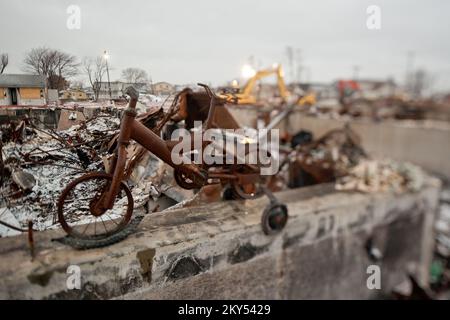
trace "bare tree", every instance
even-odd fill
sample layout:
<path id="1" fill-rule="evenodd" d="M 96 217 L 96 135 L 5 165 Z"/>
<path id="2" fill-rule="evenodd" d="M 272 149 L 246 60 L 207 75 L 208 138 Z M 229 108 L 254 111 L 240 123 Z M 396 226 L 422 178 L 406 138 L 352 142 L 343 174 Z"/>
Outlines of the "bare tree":
<path id="1" fill-rule="evenodd" d="M 147 83 L 148 81 L 148 76 L 146 71 L 142 69 L 138 68 L 127 68 L 122 71 L 122 76 L 123 80 L 129 83 L 135 84 L 138 83 Z"/>
<path id="2" fill-rule="evenodd" d="M 9 62 L 8 54 L 4 53 L 0 55 L 0 74 L 2 74 L 7 66 Z"/>
<path id="3" fill-rule="evenodd" d="M 95 101 L 98 101 L 99 94 L 100 92 L 102 79 L 106 71 L 106 65 L 102 57 L 93 58 L 89 57 L 85 57 L 82 63 L 84 72 L 87 74 L 89 82 L 93 90 L 94 94 Z"/>
<path id="4" fill-rule="evenodd" d="M 25 65 L 25 71 L 46 76 L 47 80 L 47 84 L 50 89 L 63 89 L 67 84 L 66 79 L 72 77 L 78 73 L 78 65 L 77 58 L 74 56 L 58 50 L 51 49 L 44 47 L 35 48 L 26 54 L 24 61 Z"/>

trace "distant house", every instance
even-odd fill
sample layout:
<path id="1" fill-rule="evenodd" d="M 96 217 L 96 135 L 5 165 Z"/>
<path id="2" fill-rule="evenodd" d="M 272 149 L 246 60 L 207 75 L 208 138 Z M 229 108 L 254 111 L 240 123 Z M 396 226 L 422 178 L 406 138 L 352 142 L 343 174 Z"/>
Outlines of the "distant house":
<path id="1" fill-rule="evenodd" d="M 83 89 L 85 90 L 83 91 L 85 91 L 88 98 L 88 100 L 94 100 L 95 98 L 94 92 L 92 88 L 93 87 L 87 87 Z"/>
<path id="2" fill-rule="evenodd" d="M 167 82 L 158 82 L 154 84 L 153 84 L 152 88 L 155 95 L 168 95 L 173 93 L 176 91 L 175 86 Z"/>
<path id="3" fill-rule="evenodd" d="M 381 80 L 363 79 L 357 81 L 360 87 L 362 94 L 365 98 L 370 99 L 384 98 L 389 97 L 395 95 L 397 88 L 397 86 L 394 81 L 390 79 L 386 80 Z"/>
<path id="4" fill-rule="evenodd" d="M 95 88 L 99 87 L 99 94 L 98 98 L 101 100 L 109 100 L 110 98 L 114 100 L 117 99 L 121 98 L 123 96 L 122 89 L 123 85 L 122 82 L 114 81 L 109 83 L 107 82 L 103 82 L 95 83 L 94 86 Z M 111 91 L 111 95 L 110 97 L 109 91 L 109 87 Z"/>
<path id="5" fill-rule="evenodd" d="M 24 106 L 42 106 L 46 104 L 46 100 L 45 96 L 46 92 L 46 80 L 45 76 L 39 75 L 15 74 L 0 74 L 0 106 L 7 106 L 13 105 Z"/>
<path id="6" fill-rule="evenodd" d="M 125 91 L 126 88 L 130 86 L 132 86 L 137 89 L 140 93 L 145 94 L 151 93 L 151 87 L 148 82 L 147 84 L 146 82 L 144 83 L 123 83 L 123 90 Z"/>
<path id="7" fill-rule="evenodd" d="M 111 97 L 114 101 L 121 98 L 126 94 L 124 93 L 127 87 L 132 86 L 136 88 L 139 92 L 144 94 L 149 92 L 149 87 L 147 83 L 134 83 L 134 84 L 118 81 L 114 81 L 109 83 L 107 82 L 100 82 L 99 85 L 100 86 L 99 97 L 100 100 L 110 100 L 109 87 L 111 88 Z M 97 82 L 93 85 L 97 87 Z"/>
<path id="8" fill-rule="evenodd" d="M 80 89 L 67 89 L 69 90 L 64 90 L 60 92 L 60 99 L 63 100 L 81 101 L 85 101 L 89 99 L 87 94 L 84 90 Z"/>

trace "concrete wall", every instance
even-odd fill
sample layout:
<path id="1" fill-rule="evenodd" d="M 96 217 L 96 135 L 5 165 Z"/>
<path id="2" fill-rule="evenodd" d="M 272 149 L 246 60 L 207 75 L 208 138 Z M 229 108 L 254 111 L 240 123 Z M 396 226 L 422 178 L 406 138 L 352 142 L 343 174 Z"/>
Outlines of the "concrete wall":
<path id="1" fill-rule="evenodd" d="M 36 255 L 33 261 L 30 257 L 24 236 L 0 239 L 0 299 L 195 299 L 234 298 L 238 299 L 378 298 L 388 295 L 394 286 L 405 280 L 407 270 L 414 270 L 420 281 L 426 281 L 431 257 L 433 244 L 432 227 L 438 200 L 439 184 L 432 179 L 420 193 L 399 195 L 389 194 L 367 195 L 356 193 L 337 193 L 330 184 L 278 193 L 279 199 L 288 205 L 290 217 L 287 226 L 282 233 L 272 236 L 263 235 L 260 224 L 261 214 L 268 201 L 264 198 L 244 202 L 230 201 L 146 215 L 135 234 L 123 241 L 105 248 L 77 251 L 52 240 L 63 235 L 62 231 L 50 231 L 35 234 Z M 381 290 L 369 290 L 366 285 L 368 265 L 377 264 L 381 269 Z M 81 290 L 68 290 L 66 284 L 68 276 L 67 267 L 76 264 L 81 270 Z M 371 260 L 365 247 L 370 239 L 381 252 L 384 258 L 377 262 Z"/>
<path id="2" fill-rule="evenodd" d="M 345 127 L 346 122 L 350 124 L 351 128 L 359 134 L 362 140 L 362 144 L 368 153 L 375 157 L 388 157 L 399 160 L 413 162 L 434 173 L 450 178 L 450 123 L 434 121 L 403 121 L 388 120 L 380 122 L 374 122 L 369 120 L 355 119 L 350 121 L 341 119 L 326 119 L 308 116 L 299 112 L 295 112 L 279 126 L 291 133 L 295 133 L 302 129 L 312 131 L 315 137 L 319 137 L 332 129 Z M 229 108 L 232 113 L 241 125 L 254 126 L 257 112 L 250 108 Z"/>
<path id="3" fill-rule="evenodd" d="M 17 107 L 12 108 L 0 108 L 0 124 L 5 124 L 12 120 L 16 120 L 21 119 L 26 115 L 33 119 L 38 119 L 34 122 L 36 126 L 43 129 L 48 128 L 52 128 L 56 129 L 59 120 L 61 109 L 57 108 L 35 108 Z"/>

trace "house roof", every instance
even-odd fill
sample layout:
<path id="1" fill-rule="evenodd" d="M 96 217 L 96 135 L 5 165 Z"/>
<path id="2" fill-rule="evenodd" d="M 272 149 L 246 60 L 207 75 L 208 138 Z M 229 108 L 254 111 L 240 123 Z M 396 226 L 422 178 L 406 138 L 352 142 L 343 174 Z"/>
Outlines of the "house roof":
<path id="1" fill-rule="evenodd" d="M 0 87 L 13 87 L 18 88 L 22 87 L 45 88 L 46 84 L 46 80 L 45 76 L 41 75 L 17 74 L 0 74 Z"/>

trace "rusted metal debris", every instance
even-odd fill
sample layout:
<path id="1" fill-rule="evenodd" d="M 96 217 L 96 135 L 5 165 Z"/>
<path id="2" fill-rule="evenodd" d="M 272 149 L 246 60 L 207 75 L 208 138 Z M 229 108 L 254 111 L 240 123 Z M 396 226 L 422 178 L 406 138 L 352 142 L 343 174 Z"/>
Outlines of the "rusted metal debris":
<path id="1" fill-rule="evenodd" d="M 418 167 L 410 163 L 398 162 L 391 160 L 371 159 L 362 147 L 359 136 L 347 126 L 342 129 L 331 130 L 318 140 L 310 141 L 311 137 L 307 132 L 294 136 L 293 141 L 297 139 L 298 144 L 288 157 L 288 184 L 290 188 L 329 182 L 336 182 L 336 190 L 368 192 L 392 192 L 399 193 L 407 191 L 418 191 L 422 186 L 425 179 L 425 173 Z"/>
<path id="2" fill-rule="evenodd" d="M 22 225 L 21 230 L 25 229 L 28 218 L 32 216 L 39 231 L 50 227 L 57 222 L 55 218 L 56 209 L 55 202 L 63 187 L 75 178 L 90 171 L 108 171 L 112 164 L 110 156 L 117 147 L 119 128 L 119 116 L 115 110 L 109 114 L 101 113 L 91 118 L 81 121 L 80 111 L 76 109 L 77 115 L 76 119 L 69 119 L 73 111 L 66 112 L 66 119 L 60 120 L 60 129 L 69 125 L 65 122 L 78 122 L 65 130 L 56 130 L 36 125 L 39 120 L 25 117 L 23 120 L 13 121 L 2 126 L 0 169 L 2 173 L 0 207 L 7 207 Z M 126 147 L 130 157 L 126 163 L 125 178 L 129 178 L 137 207 L 143 206 L 149 199 L 156 203 L 149 211 L 154 211 L 157 207 L 163 209 L 168 205 L 194 197 L 194 192 L 177 187 L 170 169 L 152 155 L 142 146 L 136 143 L 131 143 Z M 148 112 L 137 116 L 135 120 L 145 128 L 149 128 L 155 135 L 166 134 L 166 125 L 180 109 L 179 94 L 165 113 L 162 106 L 153 108 Z M 143 174 L 142 170 L 156 171 L 156 173 Z M 168 173 L 171 179 L 166 179 Z"/>
<path id="3" fill-rule="evenodd" d="M 27 224 L 27 229 L 23 229 L 8 223 L 4 221 L 0 220 L 0 225 L 2 225 L 12 230 L 16 231 L 20 233 L 24 233 L 26 232 L 28 236 L 28 243 L 31 257 L 34 258 L 35 254 L 34 247 L 34 237 L 33 222 L 32 220 L 29 220 Z"/>
<path id="4" fill-rule="evenodd" d="M 124 177 L 128 176 L 131 170 L 127 170 L 127 165 L 135 163 L 134 158 L 143 156 L 141 151 L 147 150 L 173 169 L 175 182 L 178 186 L 187 190 L 200 189 L 208 185 L 228 185 L 233 191 L 235 196 L 241 199 L 251 199 L 259 196 L 265 189 L 258 187 L 264 183 L 259 166 L 246 164 L 229 165 L 223 164 L 193 164 L 185 163 L 177 164 L 172 161 L 171 151 L 174 146 L 173 141 L 162 139 L 155 130 L 150 129 L 137 119 L 136 107 L 138 99 L 138 92 L 130 87 L 127 91 L 131 98 L 128 108 L 124 111 L 118 136 L 114 155 L 108 162 L 108 173 L 88 173 L 71 182 L 63 191 L 57 203 L 58 219 L 64 230 L 70 235 L 77 238 L 86 240 L 106 238 L 121 231 L 130 221 L 133 208 L 133 198 L 128 187 L 124 182 Z M 193 103 L 198 109 L 199 105 L 195 94 L 189 91 L 182 91 L 175 101 L 179 100 L 177 112 L 173 103 L 168 112 L 172 120 L 185 120 L 187 126 L 201 120 L 204 124 L 202 129 L 206 130 L 221 125 L 222 118 L 215 118 L 215 112 L 218 105 L 215 95 L 208 86 L 202 84 L 209 99 L 209 108 L 197 113 L 191 112 Z M 67 217 L 73 218 L 78 215 L 85 216 L 92 216 L 91 220 L 80 226 L 79 221 L 68 220 Z M 129 157 L 130 145 L 134 140 L 141 146 L 134 149 L 135 153 Z M 80 205 L 82 195 L 89 197 L 85 204 Z M 287 209 L 280 213 L 287 216 Z M 83 194 L 77 194 L 77 190 L 83 190 Z M 163 121 L 168 120 L 169 116 L 164 116 Z M 163 128 L 158 124 L 155 128 Z M 224 151 L 224 156 L 229 155 Z M 268 214 L 267 219 L 272 216 Z M 92 185 L 92 189 L 87 190 Z"/>
<path id="5" fill-rule="evenodd" d="M 339 178 L 336 184 L 336 189 L 344 191 L 349 190 L 355 190 L 367 193 L 388 192 L 401 193 L 407 191 L 411 191 L 415 192 L 421 189 L 424 183 L 425 176 L 423 171 L 418 167 L 409 163 L 396 162 L 391 160 L 366 160 L 366 159 L 349 169 L 346 175 Z"/>
<path id="6" fill-rule="evenodd" d="M 51 217 L 54 209 L 54 202 L 64 181 L 68 181 L 75 176 L 91 168 L 101 166 L 102 161 L 100 155 L 106 151 L 105 139 L 108 140 L 117 129 L 119 121 L 104 114 L 90 120 L 90 123 L 77 126 L 64 131 L 57 132 L 50 129 L 42 129 L 37 127 L 32 119 L 26 118 L 20 121 L 18 126 L 15 121 L 2 126 L 2 136 L 0 169 L 2 173 L 0 207 L 7 207 L 18 219 L 22 225 L 21 229 L 25 231 L 29 216 L 36 220 L 36 224 L 39 229 L 44 229 L 50 226 L 48 217 Z"/>
<path id="7" fill-rule="evenodd" d="M 360 145 L 360 138 L 348 127 L 334 130 L 329 132 L 322 137 L 314 141 L 311 141 L 312 137 L 310 133 L 305 132 L 301 135 L 295 135 L 293 140 L 295 148 L 288 156 L 286 162 L 289 162 L 289 187 L 297 187 L 335 181 L 338 177 L 346 175 L 349 168 L 357 164 L 363 158 L 367 157 L 366 153 Z"/>
<path id="8" fill-rule="evenodd" d="M 302 109 L 305 113 L 322 117 L 327 116 L 331 118 L 361 118 L 372 119 L 376 121 L 381 121 L 390 119 L 401 120 L 433 120 L 450 121 L 450 110 L 448 101 L 441 101 L 434 99 L 409 99 L 399 96 L 391 96 L 387 97 L 381 97 L 373 99 L 359 97 L 344 103 L 335 103 L 323 102 L 319 100 L 317 104 L 312 106 L 306 106 Z"/>
<path id="9" fill-rule="evenodd" d="M 33 222 L 34 221 L 30 220 L 28 222 L 28 228 L 27 232 L 28 236 L 28 242 L 30 250 L 31 257 L 34 258 L 35 254 L 34 238 L 33 231 Z"/>
<path id="10" fill-rule="evenodd" d="M 174 180 L 178 186 L 186 190 L 203 189 L 203 200 L 217 199 L 219 189 L 212 186 L 222 186 L 225 196 L 227 189 L 232 191 L 224 198 L 245 199 L 252 199 L 266 193 L 271 199 L 271 206 L 263 217 L 264 232 L 270 234 L 267 228 L 272 225 L 274 231 L 278 231 L 283 227 L 275 228 L 275 221 L 279 221 L 278 225 L 284 226 L 287 216 L 287 210 L 270 195 L 273 190 L 335 181 L 350 174 L 369 158 L 361 146 L 360 138 L 347 126 L 343 129 L 330 131 L 318 140 L 312 141 L 312 136 L 302 132 L 292 137 L 290 146 L 285 147 L 285 159 L 282 163 L 282 169 L 288 168 L 288 183 L 283 183 L 282 173 L 266 179 L 260 173 L 260 168 L 254 165 L 196 164 L 177 163 L 172 162 L 171 151 L 174 146 L 173 141 L 165 140 L 160 137 L 160 131 L 169 119 L 176 122 L 184 120 L 187 128 L 192 129 L 196 120 L 204 123 L 202 130 L 213 128 L 234 127 L 236 122 L 227 117 L 217 118 L 214 114 L 218 107 L 223 107 L 223 101 L 218 100 L 209 88 L 202 84 L 210 101 L 204 99 L 204 95 L 195 93 L 191 90 L 184 90 L 177 96 L 166 114 L 159 118 L 164 122 L 152 122 L 154 128 L 150 129 L 137 120 L 135 108 L 137 103 L 138 93 L 132 89 L 128 92 L 131 98 L 129 106 L 125 111 L 121 123 L 120 131 L 113 140 L 115 148 L 113 157 L 107 159 L 108 173 L 88 173 L 70 183 L 63 191 L 57 205 L 58 219 L 64 230 L 73 237 L 89 240 L 107 238 L 125 228 L 131 218 L 134 200 L 124 179 L 129 178 L 148 150 L 167 166 L 173 169 Z M 283 110 L 268 125 L 268 129 L 273 128 L 277 123 L 290 114 L 292 107 L 288 107 Z M 79 221 L 70 221 L 65 217 L 80 215 L 93 215 L 92 221 L 80 225 Z M 77 188 L 92 197 L 84 205 L 79 206 L 81 194 L 76 193 Z M 295 181 L 300 178 L 308 177 L 311 181 Z M 271 222 L 268 221 L 276 216 L 280 216 Z M 358 189 L 354 186 L 352 190 L 369 191 Z M 209 102 L 209 109 L 204 105 Z M 225 149 L 224 156 L 229 155 Z M 135 141 L 140 145 L 132 145 Z"/>
<path id="11" fill-rule="evenodd" d="M 0 165 L 2 179 L 0 207 L 7 207 L 13 215 L 19 217 L 20 229 L 25 230 L 30 216 L 38 230 L 49 228 L 59 221 L 69 234 L 76 234 L 72 228 L 81 225 L 85 228 L 93 218 L 103 218 L 105 211 L 113 217 L 107 221 L 101 220 L 92 230 L 89 240 L 98 240 L 103 232 L 106 238 L 123 229 L 131 220 L 131 211 L 142 208 L 148 213 L 165 209 L 176 204 L 185 206 L 223 199 L 248 199 L 280 190 L 333 181 L 338 181 L 338 189 L 342 184 L 342 177 L 353 176 L 355 168 L 369 158 L 361 146 L 360 138 L 348 127 L 331 131 L 315 141 L 311 133 L 302 131 L 292 136 L 286 136 L 284 142 L 280 147 L 281 170 L 276 175 L 266 178 L 261 177 L 257 167 L 241 166 L 175 165 L 170 158 L 173 141 L 169 141 L 170 133 L 183 122 L 185 128 L 191 129 L 196 121 L 202 121 L 206 128 L 238 128 L 237 122 L 226 109 L 223 102 L 206 87 L 206 92 L 196 92 L 187 88 L 176 95 L 168 109 L 155 108 L 146 113 L 138 115 L 135 109 L 138 103 L 136 94 L 131 91 L 130 107 L 123 111 L 122 130 L 119 129 L 120 121 L 116 113 L 100 113 L 64 130 L 43 129 L 35 125 L 34 119 L 26 119 L 6 126 L 2 137 Z M 277 210 L 281 217 L 275 220 L 283 222 L 286 212 L 273 198 L 271 204 L 274 210 L 268 210 L 264 216 L 268 222 Z M 268 125 L 268 130 L 288 116 L 294 108 L 287 106 Z M 79 207 L 88 208 L 84 214 L 67 216 L 68 211 L 76 212 Z M 121 209 L 117 212 L 107 211 L 118 204 Z M 69 122 L 83 118 L 78 116 Z M 81 203 L 89 195 L 87 202 Z M 89 173 L 93 171 L 106 173 Z M 196 195 L 194 189 L 200 190 Z"/>

